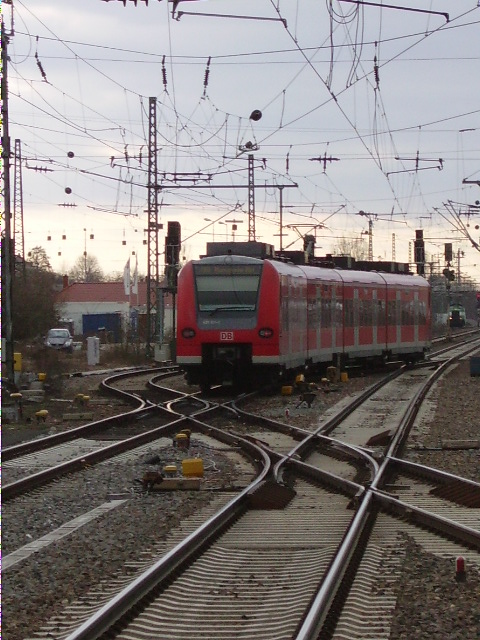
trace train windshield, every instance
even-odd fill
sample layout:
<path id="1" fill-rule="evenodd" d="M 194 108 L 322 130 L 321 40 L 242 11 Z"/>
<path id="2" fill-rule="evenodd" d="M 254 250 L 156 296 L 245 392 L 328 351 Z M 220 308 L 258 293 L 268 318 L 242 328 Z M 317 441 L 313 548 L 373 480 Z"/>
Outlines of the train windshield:
<path id="1" fill-rule="evenodd" d="M 199 264 L 194 266 L 195 274 L 197 301 L 199 311 L 209 312 L 248 311 L 254 311 L 256 308 L 261 275 L 262 265 L 240 264 Z"/>

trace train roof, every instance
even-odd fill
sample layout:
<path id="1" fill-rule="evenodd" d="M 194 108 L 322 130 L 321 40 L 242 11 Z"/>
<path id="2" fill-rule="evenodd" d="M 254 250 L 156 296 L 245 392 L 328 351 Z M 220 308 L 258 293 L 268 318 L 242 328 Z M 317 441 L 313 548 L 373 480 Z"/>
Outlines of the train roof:
<path id="1" fill-rule="evenodd" d="M 332 282 L 339 282 L 378 285 L 386 284 L 400 286 L 412 286 L 429 288 L 429 284 L 423 277 L 411 274 L 379 272 L 370 270 L 366 271 L 361 270 L 339 269 L 315 266 L 298 265 L 288 262 L 284 262 L 273 259 L 265 259 L 249 256 L 232 254 L 202 257 L 198 260 L 193 260 L 193 264 L 216 264 L 220 263 L 243 264 L 257 264 L 268 263 L 280 274 L 304 275 L 308 280 L 320 277 L 324 280 Z"/>
<path id="2" fill-rule="evenodd" d="M 357 283 L 361 285 L 380 285 L 385 284 L 399 286 L 411 286 L 428 288 L 429 284 L 423 277 L 410 274 L 392 273 L 372 271 L 334 269 L 310 266 L 300 266 L 299 269 L 304 272 L 307 278 L 316 278 L 320 271 L 323 278 L 333 281 L 340 281 L 346 283 Z"/>

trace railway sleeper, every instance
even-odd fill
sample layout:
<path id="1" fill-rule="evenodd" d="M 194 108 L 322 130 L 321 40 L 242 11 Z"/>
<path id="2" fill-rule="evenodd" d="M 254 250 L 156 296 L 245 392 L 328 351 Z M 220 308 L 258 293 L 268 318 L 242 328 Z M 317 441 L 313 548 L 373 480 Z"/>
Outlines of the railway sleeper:
<path id="1" fill-rule="evenodd" d="M 265 480 L 255 487 L 248 495 L 250 508 L 255 509 L 282 509 L 286 507 L 296 494 L 295 490 L 287 486 L 271 480 Z"/>

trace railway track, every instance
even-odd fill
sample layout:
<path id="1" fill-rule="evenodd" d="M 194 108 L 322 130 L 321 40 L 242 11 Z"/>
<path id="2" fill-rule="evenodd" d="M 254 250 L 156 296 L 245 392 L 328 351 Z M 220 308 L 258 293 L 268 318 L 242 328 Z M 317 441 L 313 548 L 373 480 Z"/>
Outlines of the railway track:
<path id="1" fill-rule="evenodd" d="M 368 637 L 342 635 L 352 616 L 359 618 L 358 590 L 364 590 L 367 573 L 372 584 L 372 567 L 387 562 L 394 576 L 401 563 L 402 553 L 398 550 L 399 536 L 408 535 L 425 543 L 425 536 L 432 541 L 431 548 L 437 550 L 447 534 L 449 542 L 442 543 L 445 555 L 462 552 L 469 562 L 478 563 L 479 534 L 478 517 L 478 484 L 401 461 L 401 453 L 417 412 L 427 368 L 409 370 L 410 379 L 397 394 L 404 406 L 397 409 L 400 428 L 378 424 L 361 440 L 358 414 L 350 426 L 339 422 L 345 419 L 346 408 L 310 432 L 256 417 L 257 432 L 236 402 L 232 408 L 237 421 L 246 421 L 231 437 L 236 447 L 243 438 L 251 447 L 251 455 L 264 463 L 258 477 L 241 491 L 232 494 L 217 513 L 167 550 L 155 564 L 142 573 L 141 566 L 134 584 L 115 584 L 115 601 L 96 613 L 98 602 L 82 605 L 83 626 L 67 611 L 68 625 L 63 618 L 55 621 L 56 638 L 78 639 L 103 637 L 111 619 L 120 618 L 108 637 L 141 638 L 141 628 L 160 637 L 167 627 L 171 638 L 188 638 L 193 628 L 206 637 L 234 637 L 314 638 L 323 629 L 321 637 Z M 382 597 L 362 605 L 364 617 L 371 606 L 384 613 L 378 616 L 378 626 L 388 629 L 394 599 L 394 580 Z M 198 407 L 187 418 L 193 429 L 206 429 L 204 421 L 215 414 L 214 408 Z M 127 619 L 133 602 L 145 612 L 131 621 Z M 381 401 L 370 388 L 371 416 Z M 460 504 L 466 495 L 474 496 L 473 505 Z M 403 377 L 398 374 L 389 384 L 399 384 Z M 210 425 L 209 437 L 216 432 Z M 414 395 L 413 404 L 406 400 Z"/>
<path id="2" fill-rule="evenodd" d="M 168 436 L 177 424 L 179 416 L 171 411 L 169 404 L 175 399 L 183 399 L 187 395 L 159 384 L 179 372 L 177 367 L 166 367 L 155 372 L 151 369 L 116 375 L 106 378 L 101 385 L 108 392 L 127 398 L 135 407 L 131 411 L 41 438 L 3 449 L 2 454 L 4 475 L 3 498 L 5 502 L 35 489 L 64 475 L 81 470 L 134 448 L 149 443 L 162 436 Z"/>

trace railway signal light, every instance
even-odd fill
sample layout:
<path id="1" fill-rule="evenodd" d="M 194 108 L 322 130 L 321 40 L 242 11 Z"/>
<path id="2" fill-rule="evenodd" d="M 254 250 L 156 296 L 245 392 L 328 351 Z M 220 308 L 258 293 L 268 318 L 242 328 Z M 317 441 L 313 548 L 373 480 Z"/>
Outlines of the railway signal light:
<path id="1" fill-rule="evenodd" d="M 425 252 L 423 236 L 423 230 L 416 230 L 416 238 L 414 244 L 415 256 L 415 260 L 416 264 L 425 262 Z"/>
<path id="2" fill-rule="evenodd" d="M 447 268 L 446 267 L 443 271 L 443 274 L 448 281 L 452 281 L 455 280 L 455 275 L 454 271 Z"/>
<path id="3" fill-rule="evenodd" d="M 453 259 L 453 254 L 452 243 L 445 243 L 444 253 L 445 261 L 450 263 Z"/>
<path id="4" fill-rule="evenodd" d="M 175 265 L 179 263 L 180 250 L 181 244 L 181 227 L 179 222 L 175 221 L 169 221 L 168 226 L 167 235 L 165 239 L 165 263 L 168 265 Z"/>

